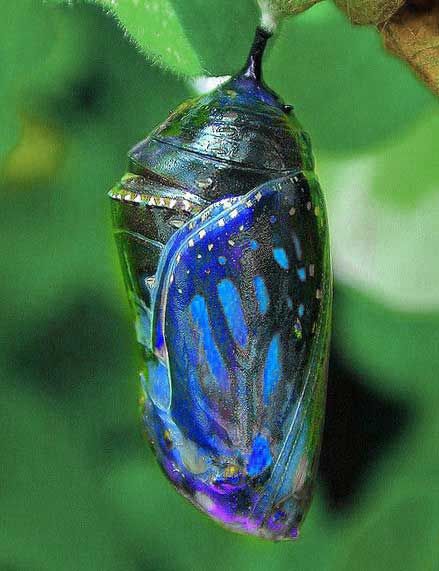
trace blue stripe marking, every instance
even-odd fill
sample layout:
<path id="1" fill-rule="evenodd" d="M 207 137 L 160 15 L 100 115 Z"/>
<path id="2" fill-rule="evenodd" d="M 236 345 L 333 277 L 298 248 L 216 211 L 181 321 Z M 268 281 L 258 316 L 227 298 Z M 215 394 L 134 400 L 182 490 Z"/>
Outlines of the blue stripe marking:
<path id="1" fill-rule="evenodd" d="M 300 280 L 300 281 L 305 282 L 306 280 L 306 269 L 303 267 L 297 269 L 297 273 Z"/>
<path id="2" fill-rule="evenodd" d="M 240 295 L 237 289 L 230 279 L 223 279 L 217 284 L 218 293 L 229 328 L 234 338 L 239 345 L 243 348 L 247 343 L 248 331 L 244 316 Z"/>
<path id="3" fill-rule="evenodd" d="M 289 262 L 285 251 L 284 248 L 274 248 L 273 251 L 273 255 L 276 261 L 281 268 L 286 270 L 289 269 Z"/>
<path id="4" fill-rule="evenodd" d="M 263 383 L 264 382 L 263 392 L 264 404 L 268 404 L 271 394 L 280 380 L 282 375 L 281 351 L 280 346 L 280 334 L 278 333 L 273 336 L 269 346 L 265 363 Z"/>
<path id="5" fill-rule="evenodd" d="M 247 466 L 247 472 L 250 477 L 256 476 L 262 473 L 272 462 L 272 457 L 267 439 L 263 435 L 259 435 L 254 438 L 252 450 Z"/>
<path id="6" fill-rule="evenodd" d="M 208 310 L 205 300 L 202 296 L 197 294 L 192 300 L 190 306 L 192 316 L 195 323 L 201 333 L 207 363 L 212 374 L 220 386 L 224 388 L 228 387 L 228 376 L 227 371 L 214 339 L 209 320 Z"/>
<path id="7" fill-rule="evenodd" d="M 255 292 L 259 308 L 259 310 L 263 315 L 267 312 L 269 304 L 269 297 L 267 289 L 265 283 L 264 279 L 260 276 L 256 276 L 253 280 L 254 284 Z"/>
<path id="8" fill-rule="evenodd" d="M 163 324 L 162 318 L 163 318 L 162 314 L 159 314 L 160 318 L 157 321 L 155 331 L 155 347 L 159 353 L 162 353 L 164 348 Z"/>

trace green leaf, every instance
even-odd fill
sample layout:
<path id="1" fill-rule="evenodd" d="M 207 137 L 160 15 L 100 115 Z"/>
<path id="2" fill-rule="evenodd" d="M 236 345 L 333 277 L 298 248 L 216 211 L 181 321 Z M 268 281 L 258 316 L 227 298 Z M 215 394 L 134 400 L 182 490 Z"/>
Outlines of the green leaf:
<path id="1" fill-rule="evenodd" d="M 437 381 L 437 372 L 439 368 L 439 352 L 437 348 L 437 332 L 439 328 L 439 311 L 419 312 L 390 308 L 380 300 L 357 289 L 347 287 L 339 283 L 337 289 L 334 311 L 336 316 L 334 336 L 334 343 L 344 354 L 348 355 L 359 374 L 363 373 L 377 391 L 393 392 L 426 404 L 437 401 L 439 393 L 439 385 Z"/>
<path id="2" fill-rule="evenodd" d="M 83 34 L 88 36 L 94 29 L 94 39 L 89 46 L 91 69 L 85 67 L 80 83 L 90 77 L 104 78 L 98 85 L 97 100 L 93 107 L 77 109 L 79 94 L 68 85 L 60 85 L 59 100 L 55 98 L 52 122 L 62 121 L 62 145 L 68 151 L 48 181 L 28 177 L 24 185 L 22 172 L 8 172 L 7 186 L 1 189 L 13 194 L 14 200 L 6 201 L 3 212 L 4 218 L 5 245 L 0 255 L 4 279 L 0 285 L 1 296 L 11 300 L 7 310 L 8 314 L 18 310 L 22 317 L 57 303 L 61 291 L 66 298 L 77 288 L 93 287 L 113 295 L 120 273 L 114 262 L 113 240 L 110 227 L 109 200 L 105 194 L 125 171 L 127 150 L 147 135 L 158 122 L 165 119 L 169 111 L 189 95 L 185 82 L 150 65 L 125 39 L 112 18 L 107 18 L 98 9 L 89 6 L 80 8 Z M 39 156 L 54 156 L 53 137 L 43 137 L 36 146 L 29 142 L 27 171 L 31 174 Z M 38 120 L 49 130 L 47 118 L 43 115 Z M 74 27 L 76 19 L 76 10 L 69 10 Z M 28 295 L 29 279 L 33 282 L 33 296 Z M 57 244 L 51 250 L 51 255 L 47 256 L 48 244 Z M 19 266 L 26 266 L 26 272 L 16 272 Z M 17 225 L 23 230 L 15 235 Z M 69 232 L 63 232 L 61 228 L 70 228 Z M 32 242 L 32 256 L 28 248 Z"/>
<path id="3" fill-rule="evenodd" d="M 25 388 L 27 379 L 23 378 L 11 379 L 2 372 L 2 395 L 0 407 L 2 422 L 0 445 L 3 460 L 2 477 L 3 482 L 1 502 L 2 520 L 0 531 L 0 565 L 2 569 L 43 569 L 47 571 L 57 571 L 61 568 L 67 571 L 93 571 L 97 570 L 112 571 L 132 568 L 125 554 L 113 537 L 113 528 L 98 480 L 90 469 L 88 454 L 77 426 L 73 426 L 67 421 L 68 415 L 60 413 L 56 405 Z"/>
<path id="4" fill-rule="evenodd" d="M 354 27 L 332 3 L 322 2 L 299 16 L 286 20 L 272 48 L 265 66 L 267 83 L 296 108 L 297 115 L 311 136 L 317 157 L 321 151 L 354 154 L 395 137 L 412 125 L 430 105 L 437 104 L 434 97 L 406 68 L 401 62 L 390 56 L 382 47 L 380 37 L 375 28 Z"/>
<path id="5" fill-rule="evenodd" d="M 203 72 L 214 76 L 233 74 L 243 66 L 249 50 L 259 18 L 259 14 L 254 0 L 208 0 L 172 0 L 173 5 L 202 64 Z"/>
<path id="6" fill-rule="evenodd" d="M 343 541 L 339 548 L 336 569 L 340 571 L 350 571 L 359 564 L 362 571 L 385 571 L 393 569 L 398 569 L 406 571 L 433 571 L 438 569 L 439 561 L 437 546 L 437 538 L 439 534 L 439 495 L 434 488 L 428 492 L 419 491 L 418 487 L 414 487 L 409 492 L 394 494 L 394 499 L 385 502 L 384 506 L 376 506 L 377 511 L 372 511 L 362 525 L 352 528 L 349 534 L 345 534 Z"/>
<path id="7" fill-rule="evenodd" d="M 133 0 L 121 0 L 117 2 L 110 0 L 95 0 L 115 16 L 144 54 L 155 62 L 176 73 L 192 77 L 207 74 L 218 75 L 231 73 L 242 66 L 258 20 L 258 13 L 254 0 L 212 0 L 208 4 L 203 0 L 148 0 L 144 2 Z"/>
<path id="8" fill-rule="evenodd" d="M 109 0 L 96 0 L 117 17 L 118 21 L 122 24 L 141 49 L 155 61 L 176 72 L 188 75 L 200 75 L 203 70 L 198 56 L 191 44 L 176 12 L 171 2 L 166 0 L 154 0 L 143 2 L 132 0 L 123 0 L 116 2 Z"/>

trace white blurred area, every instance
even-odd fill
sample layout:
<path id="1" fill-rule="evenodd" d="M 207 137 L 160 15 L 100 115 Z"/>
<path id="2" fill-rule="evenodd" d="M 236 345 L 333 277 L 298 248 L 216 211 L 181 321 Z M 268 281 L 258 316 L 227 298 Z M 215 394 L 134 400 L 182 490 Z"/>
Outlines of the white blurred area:
<path id="1" fill-rule="evenodd" d="M 374 150 L 348 159 L 317 155 L 317 170 L 327 201 L 332 246 L 333 266 L 336 279 L 376 296 L 388 305 L 399 310 L 425 312 L 439 308 L 439 113 L 434 113 L 430 110 L 415 127 L 401 137 Z M 383 171 L 386 167 L 390 169 L 387 177 Z"/>
<path id="2" fill-rule="evenodd" d="M 191 87 L 195 92 L 195 94 L 200 95 L 207 93 L 218 87 L 222 84 L 229 80 L 232 76 L 228 75 L 226 76 L 199 76 L 194 78 L 189 81 Z"/>

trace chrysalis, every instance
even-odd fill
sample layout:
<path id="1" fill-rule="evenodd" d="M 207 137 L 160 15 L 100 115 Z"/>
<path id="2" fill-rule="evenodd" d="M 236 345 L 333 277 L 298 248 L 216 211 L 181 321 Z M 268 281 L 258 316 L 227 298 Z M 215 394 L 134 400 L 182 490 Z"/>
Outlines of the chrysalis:
<path id="1" fill-rule="evenodd" d="M 261 81 L 261 59 L 269 34 L 259 28 L 244 69 L 211 93 L 182 103 L 149 137 L 133 148 L 129 155 L 129 171 L 110 193 L 116 238 L 144 365 L 140 373 L 144 426 L 160 466 L 178 491 L 196 506 L 229 529 L 275 540 L 296 538 L 311 499 L 318 459 L 324 413 L 332 292 L 331 268 L 325 203 L 315 174 L 310 140 L 287 105 Z"/>

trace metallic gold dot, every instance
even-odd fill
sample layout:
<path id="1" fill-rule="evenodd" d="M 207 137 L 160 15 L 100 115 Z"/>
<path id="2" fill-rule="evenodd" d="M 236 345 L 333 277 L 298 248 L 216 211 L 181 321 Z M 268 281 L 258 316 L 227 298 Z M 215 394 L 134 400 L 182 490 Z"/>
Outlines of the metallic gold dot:
<path id="1" fill-rule="evenodd" d="M 227 478 L 231 478 L 235 476 L 239 473 L 239 468 L 235 465 L 229 464 L 224 470 L 224 477 Z"/>

